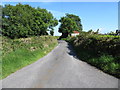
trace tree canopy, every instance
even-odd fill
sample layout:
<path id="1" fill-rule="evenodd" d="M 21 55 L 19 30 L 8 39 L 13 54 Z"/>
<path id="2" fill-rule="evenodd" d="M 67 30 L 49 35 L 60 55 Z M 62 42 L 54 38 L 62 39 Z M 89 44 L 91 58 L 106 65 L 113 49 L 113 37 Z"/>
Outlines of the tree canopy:
<path id="1" fill-rule="evenodd" d="M 38 7 L 39 8 L 34 8 L 28 5 L 23 5 L 19 3 L 15 6 L 9 5 L 5 5 L 2 10 L 2 23 L 3 21 L 2 30 L 3 28 L 2 33 L 5 36 L 7 36 L 11 38 L 17 38 L 33 36 L 43 35 L 47 35 L 48 34 L 47 31 L 51 31 L 52 30 L 53 32 L 53 27 L 55 27 L 58 23 L 57 19 L 53 17 L 52 13 L 47 11 L 46 9 L 42 9 Z"/>
<path id="2" fill-rule="evenodd" d="M 66 16 L 65 17 L 61 17 L 61 19 L 59 21 L 61 24 L 59 28 L 59 32 L 62 33 L 62 37 L 66 38 L 66 37 L 72 33 L 74 31 L 80 31 L 78 32 L 82 31 L 82 28 L 81 19 L 79 18 L 80 17 L 72 14 L 66 14 Z"/>

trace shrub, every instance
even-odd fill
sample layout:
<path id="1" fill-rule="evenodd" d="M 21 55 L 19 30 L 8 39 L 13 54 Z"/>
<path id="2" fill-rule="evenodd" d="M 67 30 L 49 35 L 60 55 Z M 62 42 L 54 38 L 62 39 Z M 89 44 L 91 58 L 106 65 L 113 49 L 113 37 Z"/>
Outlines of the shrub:
<path id="1" fill-rule="evenodd" d="M 91 32 L 81 32 L 79 36 L 71 38 L 69 41 L 73 46 L 77 54 L 80 59 L 85 61 L 99 68 L 104 71 L 113 75 L 119 78 L 120 78 L 119 72 L 120 70 L 120 36 L 105 35 L 93 34 L 89 33 Z"/>

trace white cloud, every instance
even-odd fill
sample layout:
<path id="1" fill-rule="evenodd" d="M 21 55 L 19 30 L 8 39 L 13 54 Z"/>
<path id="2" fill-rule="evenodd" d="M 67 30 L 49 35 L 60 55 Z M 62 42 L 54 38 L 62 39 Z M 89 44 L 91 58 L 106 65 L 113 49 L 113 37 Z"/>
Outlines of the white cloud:
<path id="1" fill-rule="evenodd" d="M 112 31 L 113 32 L 117 31 L 116 30 L 111 28 L 112 29 L 104 28 L 99 28 L 99 32 L 103 34 L 106 33 L 108 33 Z M 117 29 L 117 28 L 116 27 L 116 29 Z"/>
<path id="2" fill-rule="evenodd" d="M 105 32 L 105 28 L 99 28 L 99 33 L 106 33 L 108 32 Z"/>

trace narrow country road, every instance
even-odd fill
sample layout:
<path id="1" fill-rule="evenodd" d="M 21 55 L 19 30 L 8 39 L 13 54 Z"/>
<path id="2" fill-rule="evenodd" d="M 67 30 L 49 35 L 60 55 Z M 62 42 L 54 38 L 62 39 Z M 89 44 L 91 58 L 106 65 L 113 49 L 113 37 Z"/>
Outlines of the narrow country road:
<path id="1" fill-rule="evenodd" d="M 2 86 L 4 88 L 118 88 L 118 79 L 117 79 L 114 77 L 104 73 L 101 71 L 80 60 L 75 57 L 75 54 L 70 46 L 67 42 L 63 41 L 59 41 L 59 45 L 46 56 L 32 64 L 25 67 L 12 74 L 6 78 L 1 82 L 3 83 Z"/>

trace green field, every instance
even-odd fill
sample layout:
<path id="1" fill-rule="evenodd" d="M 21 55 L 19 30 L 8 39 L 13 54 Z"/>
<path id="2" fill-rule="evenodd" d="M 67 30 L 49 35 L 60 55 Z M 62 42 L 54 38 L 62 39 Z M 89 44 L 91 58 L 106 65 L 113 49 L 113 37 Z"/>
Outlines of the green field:
<path id="1" fill-rule="evenodd" d="M 2 38 L 2 49 L 1 47 L 2 53 L 2 76 L 0 77 L 4 78 L 11 74 L 12 73 L 22 68 L 23 67 L 28 65 L 34 62 L 44 56 L 52 50 L 57 44 L 57 42 L 56 37 L 50 36 L 41 36 L 37 37 L 38 36 L 34 37 L 27 38 L 13 39 L 9 39 L 5 37 Z"/>

